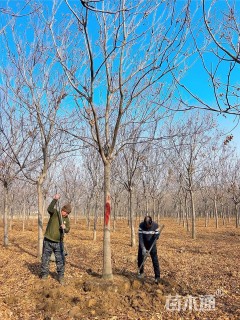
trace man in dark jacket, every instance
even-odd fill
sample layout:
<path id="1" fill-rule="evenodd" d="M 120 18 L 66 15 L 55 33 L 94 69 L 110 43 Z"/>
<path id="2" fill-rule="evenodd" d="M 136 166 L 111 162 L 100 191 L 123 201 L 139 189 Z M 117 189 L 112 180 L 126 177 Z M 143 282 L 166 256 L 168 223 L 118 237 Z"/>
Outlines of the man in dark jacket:
<path id="1" fill-rule="evenodd" d="M 144 257 L 148 252 L 155 239 L 158 239 L 160 234 L 158 224 L 151 220 L 153 219 L 149 216 L 144 217 L 144 221 L 140 223 L 138 232 L 139 234 L 139 238 L 138 259 L 138 267 L 139 269 L 143 261 Z M 155 283 L 159 283 L 160 279 L 160 270 L 157 252 L 157 248 L 156 243 L 155 243 L 150 252 L 150 255 L 152 260 L 155 276 Z M 144 277 L 144 270 L 143 265 L 139 271 L 139 276 L 138 274 L 139 279 Z"/>
<path id="2" fill-rule="evenodd" d="M 70 204 L 67 204 L 62 207 L 61 212 L 54 208 L 56 204 L 60 197 L 60 195 L 56 194 L 53 199 L 48 208 L 48 212 L 50 216 L 44 237 L 43 246 L 42 260 L 41 269 L 41 279 L 47 279 L 49 272 L 49 265 L 51 254 L 54 253 L 55 257 L 57 273 L 58 273 L 58 279 L 61 284 L 64 284 L 65 261 L 63 240 L 64 234 L 69 232 L 70 228 L 70 222 L 68 216 L 71 211 L 71 207 Z"/>

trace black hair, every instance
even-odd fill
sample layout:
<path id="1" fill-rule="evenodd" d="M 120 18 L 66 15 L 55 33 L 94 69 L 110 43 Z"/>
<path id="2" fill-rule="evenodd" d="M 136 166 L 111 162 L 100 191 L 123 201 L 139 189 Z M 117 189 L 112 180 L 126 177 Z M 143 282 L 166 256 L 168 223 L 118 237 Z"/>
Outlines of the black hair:
<path id="1" fill-rule="evenodd" d="M 152 220 L 151 216 L 145 216 L 144 221 L 145 224 L 147 225 L 151 225 L 152 224 Z"/>

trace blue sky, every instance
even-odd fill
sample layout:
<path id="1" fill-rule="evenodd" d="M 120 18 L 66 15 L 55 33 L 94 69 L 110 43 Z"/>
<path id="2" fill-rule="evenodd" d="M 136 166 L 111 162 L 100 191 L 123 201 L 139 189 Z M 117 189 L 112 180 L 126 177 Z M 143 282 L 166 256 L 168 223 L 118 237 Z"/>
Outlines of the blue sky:
<path id="1" fill-rule="evenodd" d="M 212 4 L 211 15 L 212 19 L 209 22 L 212 28 L 212 32 L 223 47 L 236 56 L 237 45 L 240 45 L 240 33 L 235 30 L 240 28 L 240 1 L 230 0 L 227 1 L 223 0 L 212 1 L 206 0 L 206 10 L 208 10 Z M 196 61 L 188 72 L 183 81 L 193 93 L 202 98 L 202 100 L 212 106 L 216 106 L 216 101 L 214 96 L 213 87 L 209 77 L 203 67 L 200 57 L 196 53 L 192 59 Z M 231 143 L 237 146 L 240 155 L 240 135 L 239 116 L 224 114 L 215 114 L 220 127 L 227 134 L 225 135 L 233 134 L 234 137 Z M 215 77 L 220 81 L 220 86 L 218 90 L 218 94 L 223 93 L 225 96 L 225 85 L 228 81 L 230 62 L 225 61 L 220 63 Z M 217 69 L 216 68 L 218 61 L 212 51 L 217 52 L 215 44 L 211 44 L 204 56 L 204 62 L 209 71 Z M 231 84 L 235 87 L 232 91 L 240 87 L 240 64 L 236 64 L 231 76 Z M 197 29 L 201 30 L 203 24 L 201 8 L 195 17 Z M 204 37 L 200 30 L 197 40 L 196 38 L 198 44 L 205 42 L 209 34 L 205 32 Z M 231 44 L 235 46 L 235 50 L 229 46 L 229 41 L 221 37 L 221 33 L 228 34 L 230 40 L 231 37 Z M 239 99 L 230 97 L 233 106 L 240 103 Z M 230 12 L 234 12 L 234 19 L 230 19 L 225 15 Z M 224 56 L 223 51 L 219 50 L 217 51 L 220 56 L 229 60 L 227 55 Z M 200 1 L 193 1 L 193 7 Z M 197 24 L 199 18 L 201 24 Z M 188 101 L 191 101 L 190 96 Z"/>
<path id="2" fill-rule="evenodd" d="M 197 59 L 194 65 L 188 73 L 185 78 L 184 83 L 196 94 L 202 97 L 207 102 L 210 104 L 215 104 L 212 89 L 209 85 L 207 76 L 202 67 L 200 59 Z M 233 133 L 234 138 L 232 143 L 236 145 L 240 149 L 240 128 L 238 124 L 238 119 L 236 116 L 226 115 L 218 115 L 217 118 L 218 122 L 221 127 L 226 133 L 226 135 Z M 225 81 L 228 71 L 229 64 L 225 63 L 221 67 L 219 76 Z M 235 84 L 239 84 L 240 67 L 237 66 L 232 80 Z M 9 3 L 14 9 L 21 7 L 25 1 L 9 1 Z M 225 7 L 225 0 L 219 0 L 215 4 L 220 13 Z M 206 55 L 206 62 L 208 66 L 214 65 L 215 63 L 213 55 L 209 54 L 210 55 Z M 0 5 L 2 8 L 6 6 L 7 1 L 0 1 Z M 197 1 L 193 1 L 193 8 L 200 2 L 196 0 Z M 229 0 L 228 3 L 231 5 L 238 2 Z M 46 1 L 45 1 L 50 7 L 53 1 Z M 70 3 L 79 4 L 79 1 L 69 1 Z M 239 11 L 235 16 L 239 19 L 240 15 Z M 23 12 L 24 13 L 30 12 L 26 8 Z M 206 1 L 208 6 L 212 1 Z M 240 10 L 240 5 L 235 9 Z M 200 13 L 196 17 L 197 20 L 199 17 Z M 202 37 L 201 41 L 205 40 Z M 193 57 L 194 60 L 197 57 Z M 183 3 L 182 1 L 179 2 Z"/>

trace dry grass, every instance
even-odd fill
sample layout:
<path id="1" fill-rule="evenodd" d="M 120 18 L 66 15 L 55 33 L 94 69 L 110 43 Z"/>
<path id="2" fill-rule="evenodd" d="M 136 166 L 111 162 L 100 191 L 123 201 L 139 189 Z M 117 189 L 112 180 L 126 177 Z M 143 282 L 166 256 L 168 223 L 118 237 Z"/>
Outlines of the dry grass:
<path id="1" fill-rule="evenodd" d="M 117 221 L 117 230 L 111 233 L 111 243 L 114 280 L 107 282 L 101 278 L 102 266 L 102 226 L 98 225 L 97 241 L 92 241 L 93 232 L 86 229 L 86 220 L 79 220 L 76 225 L 72 222 L 70 233 L 65 237 L 69 253 L 66 266 L 66 286 L 60 286 L 56 280 L 55 265 L 51 262 L 51 272 L 48 280 L 43 282 L 39 278 L 40 265 L 36 256 L 37 250 L 37 226 L 36 221 L 29 221 L 25 231 L 21 231 L 21 221 L 14 221 L 12 229 L 9 233 L 10 244 L 8 248 L 1 248 L 0 255 L 0 297 L 0 319 L 33 319 L 84 319 L 110 319 L 114 320 L 137 319 L 185 319 L 240 319 L 240 283 L 239 260 L 240 231 L 235 228 L 233 222 L 216 230 L 213 220 L 206 229 L 202 220 L 198 221 L 197 232 L 197 239 L 193 240 L 183 227 L 177 224 L 175 220 L 163 219 L 165 227 L 158 243 L 158 252 L 161 269 L 161 275 L 162 283 L 158 286 L 154 284 L 153 272 L 151 261 L 147 260 L 145 269 L 146 277 L 144 281 L 136 280 L 136 261 L 137 249 L 130 246 L 130 231 L 125 221 Z M 213 310 L 208 310 L 207 303 L 210 297 L 215 303 Z M 173 304 L 174 298 L 182 303 L 177 311 Z M 201 298 L 204 302 L 202 310 L 197 310 Z M 191 309 L 189 303 L 195 299 L 196 303 Z M 0 235 L 3 240 L 3 227 L 0 226 Z"/>

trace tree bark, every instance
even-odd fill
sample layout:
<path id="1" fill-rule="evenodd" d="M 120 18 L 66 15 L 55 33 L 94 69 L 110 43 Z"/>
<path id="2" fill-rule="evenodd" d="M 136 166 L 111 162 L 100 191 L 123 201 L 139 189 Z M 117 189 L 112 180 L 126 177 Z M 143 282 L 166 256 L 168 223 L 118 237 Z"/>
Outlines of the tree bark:
<path id="1" fill-rule="evenodd" d="M 111 207 L 110 186 L 110 175 L 111 165 L 110 161 L 106 161 L 104 164 L 104 209 L 105 207 L 104 216 L 104 229 L 103 250 L 103 273 L 102 275 L 104 279 L 111 279 L 113 278 L 112 269 L 111 254 L 110 235 L 110 221 Z"/>
<path id="2" fill-rule="evenodd" d="M 194 195 L 192 190 L 190 190 L 191 207 L 192 215 L 192 239 L 196 239 L 196 214 L 195 210 Z"/>
<path id="3" fill-rule="evenodd" d="M 217 205 L 217 201 L 215 196 L 214 199 L 214 208 L 215 222 L 216 229 L 218 229 L 218 216 Z"/>
<path id="4" fill-rule="evenodd" d="M 133 248 L 136 244 L 135 234 L 134 223 L 134 216 L 132 206 L 132 187 L 130 187 L 129 190 L 129 208 L 130 220 L 131 236 L 131 245 Z"/>
<path id="5" fill-rule="evenodd" d="M 238 206 L 235 202 L 235 217 L 236 221 L 235 219 L 236 224 L 236 228 L 240 227 L 239 226 L 239 215 L 238 210 Z"/>
<path id="6" fill-rule="evenodd" d="M 8 184 L 6 183 L 4 183 L 4 213 L 3 217 L 4 229 L 4 246 L 7 247 L 8 247 L 9 243 L 8 238 L 8 224 L 9 206 L 9 191 Z"/>
<path id="7" fill-rule="evenodd" d="M 40 259 L 42 255 L 43 241 L 43 193 L 42 189 L 43 179 L 41 176 L 38 180 L 37 184 L 38 202 L 38 258 Z"/>
<path id="8" fill-rule="evenodd" d="M 96 194 L 95 204 L 94 217 L 93 233 L 93 241 L 96 241 L 97 237 L 97 227 L 98 211 L 98 198 Z"/>

